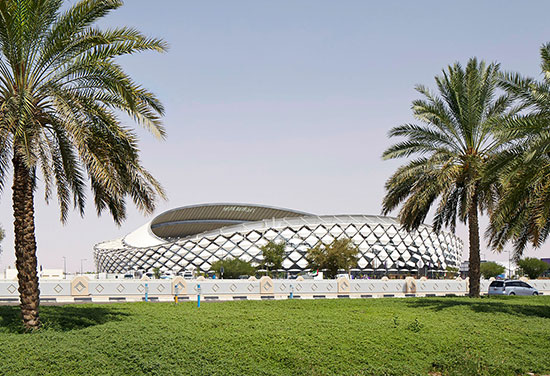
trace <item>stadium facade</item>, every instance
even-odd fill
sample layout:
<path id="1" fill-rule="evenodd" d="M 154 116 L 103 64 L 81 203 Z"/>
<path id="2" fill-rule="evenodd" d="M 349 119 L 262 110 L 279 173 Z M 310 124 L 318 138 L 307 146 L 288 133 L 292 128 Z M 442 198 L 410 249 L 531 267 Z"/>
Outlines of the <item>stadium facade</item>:
<path id="1" fill-rule="evenodd" d="M 260 247 L 271 241 L 284 242 L 286 246 L 283 268 L 285 272 L 296 273 L 307 270 L 306 252 L 320 242 L 327 244 L 336 239 L 346 237 L 352 240 L 359 250 L 358 268 L 352 271 L 358 273 L 387 272 L 412 273 L 421 268 L 443 272 L 448 267 L 459 267 L 462 256 L 462 242 L 455 235 L 445 232 L 435 233 L 430 226 L 422 225 L 417 231 L 408 232 L 401 228 L 395 218 L 383 216 L 355 215 L 314 215 L 298 211 L 259 205 L 222 203 L 187 206 L 167 211 L 157 216 L 153 220 L 131 233 L 120 239 L 100 243 L 94 246 L 94 258 L 98 272 L 119 273 L 135 270 L 151 271 L 155 268 L 165 271 L 177 272 L 187 269 L 209 270 L 212 263 L 224 258 L 238 258 L 258 265 L 263 260 Z"/>

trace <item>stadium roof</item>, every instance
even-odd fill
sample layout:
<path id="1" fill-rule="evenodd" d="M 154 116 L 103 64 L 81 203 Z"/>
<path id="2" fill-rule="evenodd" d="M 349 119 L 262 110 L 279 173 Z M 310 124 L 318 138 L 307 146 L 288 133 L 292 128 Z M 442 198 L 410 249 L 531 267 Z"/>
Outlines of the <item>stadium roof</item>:
<path id="1" fill-rule="evenodd" d="M 161 238 L 181 238 L 190 236 L 204 232 L 218 229 L 223 227 L 245 223 L 277 218 L 288 218 L 295 217 L 310 216 L 311 214 L 299 211 L 267 206 L 250 204 L 218 203 L 212 204 L 205 204 L 186 206 L 170 210 L 163 213 L 154 218 L 151 222 L 150 227 L 153 234 Z"/>

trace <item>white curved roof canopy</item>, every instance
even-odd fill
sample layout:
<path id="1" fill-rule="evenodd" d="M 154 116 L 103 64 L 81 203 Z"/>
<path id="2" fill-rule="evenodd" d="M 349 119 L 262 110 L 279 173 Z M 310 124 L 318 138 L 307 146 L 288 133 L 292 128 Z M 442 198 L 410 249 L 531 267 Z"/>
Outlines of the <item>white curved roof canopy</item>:
<path id="1" fill-rule="evenodd" d="M 157 246 L 171 242 L 176 242 L 203 237 L 207 237 L 239 231 L 270 227 L 276 228 L 289 225 L 296 226 L 303 224 L 312 226 L 324 223 L 355 223 L 388 225 L 392 224 L 400 228 L 398 221 L 394 217 L 366 215 L 329 215 L 319 216 L 299 211 L 260 205 L 249 204 L 217 203 L 186 206 L 170 210 L 160 214 L 151 221 L 140 227 L 122 238 L 96 244 L 97 248 L 106 249 L 147 248 Z M 421 225 L 419 229 L 426 228 L 431 229 L 430 225 Z"/>
<path id="2" fill-rule="evenodd" d="M 182 238 L 217 229 L 229 226 L 275 218 L 283 218 L 307 216 L 311 214 L 293 210 L 260 205 L 248 204 L 216 203 L 212 204 L 202 204 L 182 207 L 170 210 L 159 215 L 152 220 L 150 224 L 150 229 L 155 236 L 165 239 Z"/>

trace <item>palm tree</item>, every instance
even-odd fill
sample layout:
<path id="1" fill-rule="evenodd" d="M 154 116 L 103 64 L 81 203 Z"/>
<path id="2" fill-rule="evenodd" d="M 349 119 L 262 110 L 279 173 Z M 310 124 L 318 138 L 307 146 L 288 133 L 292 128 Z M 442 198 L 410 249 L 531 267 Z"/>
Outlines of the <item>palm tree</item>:
<path id="1" fill-rule="evenodd" d="M 0 227 L 0 243 L 4 240 L 5 234 L 4 228 Z M 2 252 L 2 248 L 0 244 L 0 255 Z"/>
<path id="2" fill-rule="evenodd" d="M 488 168 L 500 181 L 503 187 L 498 204 L 491 218 L 491 223 L 487 232 L 492 246 L 500 251 L 509 240 L 514 244 L 514 258 L 519 261 L 527 244 L 539 247 L 547 239 L 550 231 L 550 44 L 545 44 L 540 48 L 542 77 L 541 82 L 515 73 L 506 73 L 501 77 L 500 85 L 525 111 L 507 120 L 499 134 L 502 139 L 513 146 L 501 152 Z"/>
<path id="3" fill-rule="evenodd" d="M 3 0 L 0 4 L 0 189 L 13 165 L 13 202 L 16 262 L 18 273 L 20 304 L 24 326 L 29 330 L 39 327 L 39 304 L 34 215 L 34 195 L 39 177 L 44 189 L 46 202 L 50 199 L 55 191 L 60 207 L 61 221 L 66 221 L 69 208 L 73 205 L 83 215 L 88 180 L 98 215 L 107 209 L 118 224 L 125 218 L 127 196 L 132 198 L 137 207 L 145 212 L 151 212 L 154 208 L 157 195 L 165 196 L 158 182 L 142 167 L 138 154 L 137 137 L 131 129 L 121 124 L 119 112 L 124 112 L 160 138 L 165 137 L 161 122 L 163 107 L 155 96 L 134 82 L 115 61 L 115 57 L 148 50 L 165 51 L 167 45 L 162 40 L 148 38 L 133 28 L 119 28 L 103 31 L 93 26 L 96 21 L 123 4 L 117 0 L 81 0 L 65 11 L 61 11 L 63 0 Z"/>
<path id="4" fill-rule="evenodd" d="M 414 101 L 412 106 L 413 114 L 422 124 L 407 124 L 395 127 L 389 133 L 389 137 L 405 137 L 405 140 L 393 145 L 384 152 L 383 159 L 401 158 L 416 155 L 415 159 L 400 167 L 386 182 L 386 195 L 383 201 L 383 213 L 386 214 L 403 203 L 397 218 L 407 230 L 413 230 L 423 223 L 430 209 L 437 202 L 433 223 L 434 230 L 438 231 L 444 226 L 449 227 L 454 233 L 457 219 L 467 224 L 469 231 L 469 257 L 470 297 L 478 297 L 480 292 L 480 255 L 479 214 L 492 208 L 493 198 L 498 188 L 497 184 L 486 184 L 483 179 L 484 169 L 487 163 L 502 145 L 492 132 L 504 117 L 516 110 L 510 106 L 512 102 L 508 95 L 496 96 L 499 65 L 479 62 L 474 57 L 468 61 L 465 69 L 457 62 L 435 77 L 439 95 L 433 93 L 423 86 L 417 86 L 416 90 L 425 97 Z"/>

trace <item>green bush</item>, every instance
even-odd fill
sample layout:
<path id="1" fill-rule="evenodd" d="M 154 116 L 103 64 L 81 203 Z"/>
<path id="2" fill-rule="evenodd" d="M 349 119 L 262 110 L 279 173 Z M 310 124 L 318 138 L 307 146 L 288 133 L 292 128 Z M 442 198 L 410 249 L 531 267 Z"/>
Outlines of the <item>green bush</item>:
<path id="1" fill-rule="evenodd" d="M 160 272 L 160 268 L 156 267 L 154 268 L 153 269 L 153 274 L 155 279 L 160 279 L 162 275 L 161 270 Z"/>
<path id="2" fill-rule="evenodd" d="M 256 270 L 250 263 L 240 259 L 236 258 L 229 258 L 227 259 L 219 260 L 213 263 L 210 270 L 215 272 L 218 277 L 225 279 L 235 279 L 242 275 L 248 275 L 250 276 L 255 274 Z M 224 270 L 222 276 L 221 270 L 222 266 Z"/>
<path id="3" fill-rule="evenodd" d="M 530 279 L 535 279 L 542 275 L 546 271 L 549 269 L 549 265 L 545 262 L 539 259 L 535 258 L 526 258 L 519 261 L 518 266 L 522 269 L 525 274 L 527 274 Z"/>
<path id="4" fill-rule="evenodd" d="M 263 260 L 260 266 L 263 269 L 267 270 L 267 274 L 271 274 L 270 271 L 282 269 L 282 264 L 284 259 L 286 244 L 283 242 L 276 243 L 270 240 L 266 245 L 262 246 L 261 249 L 263 257 Z"/>
<path id="5" fill-rule="evenodd" d="M 451 279 L 454 278 L 459 275 L 459 269 L 460 268 L 447 266 L 445 269 L 445 278 Z"/>
<path id="6" fill-rule="evenodd" d="M 489 278 L 495 277 L 504 273 L 505 269 L 505 267 L 497 263 L 493 262 L 483 262 L 480 266 L 480 271 L 484 278 L 488 279 Z"/>
<path id="7" fill-rule="evenodd" d="M 312 270 L 324 270 L 327 278 L 335 278 L 339 270 L 343 270 L 347 271 L 357 265 L 358 258 L 357 255 L 359 251 L 358 249 L 350 239 L 343 238 L 341 239 L 337 239 L 329 244 L 319 243 L 313 248 L 307 251 L 306 259 L 308 262 L 308 267 Z"/>
<path id="8" fill-rule="evenodd" d="M 417 333 L 421 331 L 424 326 L 418 319 L 419 318 L 415 318 L 415 320 L 408 325 L 407 328 L 409 330 L 415 333 Z"/>

